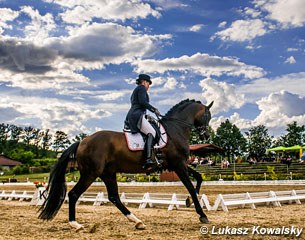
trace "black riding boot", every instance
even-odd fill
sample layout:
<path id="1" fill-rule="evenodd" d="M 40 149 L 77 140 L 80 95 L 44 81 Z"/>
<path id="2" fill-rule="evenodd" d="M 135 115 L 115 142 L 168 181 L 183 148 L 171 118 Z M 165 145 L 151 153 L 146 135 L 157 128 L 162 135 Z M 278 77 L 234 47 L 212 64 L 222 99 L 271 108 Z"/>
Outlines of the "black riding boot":
<path id="1" fill-rule="evenodd" d="M 152 159 L 152 154 L 154 139 L 153 135 L 149 133 L 150 134 L 147 134 L 145 145 L 146 157 L 146 161 L 144 165 L 144 169 L 147 169 L 152 166 L 156 164 L 155 163 Z"/>

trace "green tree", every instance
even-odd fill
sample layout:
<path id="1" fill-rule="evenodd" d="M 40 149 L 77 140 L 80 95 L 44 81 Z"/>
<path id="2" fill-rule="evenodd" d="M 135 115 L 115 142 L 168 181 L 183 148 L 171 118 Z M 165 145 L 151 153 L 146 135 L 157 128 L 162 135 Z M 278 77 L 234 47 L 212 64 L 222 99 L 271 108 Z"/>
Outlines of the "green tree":
<path id="1" fill-rule="evenodd" d="M 9 129 L 9 125 L 7 124 L 1 123 L 0 126 L 0 154 L 5 151 L 5 148 L 8 137 Z"/>
<path id="2" fill-rule="evenodd" d="M 22 128 L 14 125 L 9 125 L 9 140 L 15 143 L 17 143 L 19 141 L 21 132 L 22 132 Z"/>
<path id="3" fill-rule="evenodd" d="M 71 141 L 76 142 L 82 141 L 85 137 L 89 136 L 88 135 L 84 133 L 79 133 L 81 134 L 76 135 L 74 139 Z"/>
<path id="4" fill-rule="evenodd" d="M 194 126 L 191 130 L 191 136 L 190 134 L 189 144 L 195 144 L 210 143 L 213 138 L 213 136 L 215 133 L 211 127 L 209 127 L 210 138 L 208 139 L 203 139 L 200 135 L 200 134 L 196 128 Z"/>
<path id="5" fill-rule="evenodd" d="M 225 153 L 229 161 L 235 156 L 239 156 L 240 155 L 244 152 L 246 145 L 246 140 L 236 125 L 229 123 L 231 122 L 227 119 L 224 123 L 223 121 L 218 129 L 217 127 L 216 133 L 212 142 L 221 147 L 225 150 Z"/>
<path id="6" fill-rule="evenodd" d="M 24 145 L 25 143 L 27 147 L 28 146 L 31 144 L 35 145 L 36 142 L 38 145 L 39 139 L 39 133 L 41 131 L 30 126 L 24 128 L 20 137 L 23 141 Z M 38 149 L 38 146 L 37 147 Z"/>
<path id="7" fill-rule="evenodd" d="M 305 125 L 299 126 L 295 120 L 292 124 L 288 124 L 287 127 L 286 132 L 287 130 L 287 134 L 282 137 L 283 143 L 284 146 L 289 147 L 287 146 L 301 145 L 305 144 L 304 138 L 305 130 Z"/>
<path id="8" fill-rule="evenodd" d="M 255 158 L 257 159 L 261 159 L 265 154 L 267 148 L 270 148 L 272 142 L 272 138 L 268 133 L 268 129 L 263 125 L 258 125 L 260 126 L 253 127 L 249 129 L 250 130 L 245 133 L 246 134 L 247 142 L 247 150 L 249 154 L 249 155 L 257 157 Z"/>
<path id="9" fill-rule="evenodd" d="M 45 157 L 47 152 L 47 151 L 52 144 L 51 142 L 52 136 L 49 132 L 49 129 L 45 130 L 40 132 L 41 143 L 42 153 L 42 157 Z"/>
<path id="10" fill-rule="evenodd" d="M 13 159 L 17 160 L 23 163 L 23 164 L 30 165 L 34 162 L 31 161 L 35 158 L 35 154 L 33 152 L 24 150 L 24 149 L 19 147 L 18 149 L 16 146 L 16 148 L 10 151 L 9 156 L 10 157 Z"/>
<path id="11" fill-rule="evenodd" d="M 69 144 L 71 144 L 70 140 L 68 138 L 67 134 L 61 131 L 56 131 L 55 136 L 54 134 L 53 148 L 56 152 L 56 153 L 61 150 L 63 150 L 68 147 Z"/>

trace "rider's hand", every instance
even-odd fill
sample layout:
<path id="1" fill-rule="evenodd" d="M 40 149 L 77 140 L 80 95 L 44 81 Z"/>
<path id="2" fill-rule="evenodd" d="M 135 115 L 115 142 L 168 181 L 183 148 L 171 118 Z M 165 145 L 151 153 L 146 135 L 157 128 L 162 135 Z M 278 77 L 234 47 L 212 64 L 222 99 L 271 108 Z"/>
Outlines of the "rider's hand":
<path id="1" fill-rule="evenodd" d="M 161 116 L 161 114 L 158 109 L 157 110 L 156 108 L 154 113 L 158 116 Z"/>

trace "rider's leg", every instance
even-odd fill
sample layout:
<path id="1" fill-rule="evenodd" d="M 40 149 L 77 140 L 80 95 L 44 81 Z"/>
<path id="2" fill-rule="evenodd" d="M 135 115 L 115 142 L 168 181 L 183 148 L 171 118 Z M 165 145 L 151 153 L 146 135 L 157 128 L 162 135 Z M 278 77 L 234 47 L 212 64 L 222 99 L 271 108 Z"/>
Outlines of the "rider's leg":
<path id="1" fill-rule="evenodd" d="M 146 154 L 146 161 L 144 165 L 145 170 L 156 163 L 152 160 L 152 151 L 154 143 L 154 139 L 156 134 L 155 130 L 144 116 L 143 116 L 141 124 L 141 129 L 140 127 L 141 132 L 145 134 L 146 136 L 145 148 Z"/>

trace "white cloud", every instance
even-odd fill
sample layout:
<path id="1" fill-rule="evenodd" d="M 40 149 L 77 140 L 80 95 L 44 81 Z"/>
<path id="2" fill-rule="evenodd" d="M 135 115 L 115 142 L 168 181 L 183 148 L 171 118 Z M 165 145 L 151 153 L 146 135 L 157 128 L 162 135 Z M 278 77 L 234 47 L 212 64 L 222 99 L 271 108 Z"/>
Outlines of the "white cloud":
<path id="1" fill-rule="evenodd" d="M 226 21 L 222 21 L 224 22 L 219 23 L 218 27 L 220 28 L 224 28 L 226 26 L 227 22 Z"/>
<path id="2" fill-rule="evenodd" d="M 118 64 L 130 61 L 137 57 L 149 56 L 157 51 L 158 44 L 162 41 L 171 37 L 170 35 L 150 35 L 137 33 L 133 28 L 112 23 L 94 23 L 91 25 L 83 25 L 82 27 L 70 29 L 70 36 L 65 38 L 53 38 L 49 40 L 48 47 L 58 50 L 61 55 L 71 64 L 72 63 L 80 69 L 84 68 L 89 69 L 98 69 L 102 68 L 104 64 Z"/>
<path id="3" fill-rule="evenodd" d="M 0 8 L 0 36 L 3 31 L 5 31 L 2 29 L 12 29 L 12 26 L 7 23 L 10 21 L 12 21 L 19 16 L 19 13 L 8 8 Z"/>
<path id="4" fill-rule="evenodd" d="M 27 14 L 31 19 L 31 24 L 25 26 L 24 32 L 26 37 L 25 36 L 25 40 L 30 41 L 33 43 L 40 45 L 43 45 L 43 41 L 49 36 L 49 32 L 56 28 L 56 25 L 53 18 L 52 14 L 48 13 L 47 12 L 44 16 L 40 15 L 39 11 L 29 6 L 23 6 L 20 12 L 23 13 Z"/>
<path id="5" fill-rule="evenodd" d="M 221 125 L 221 123 L 226 121 L 227 118 L 230 122 L 231 123 L 236 125 L 239 129 L 243 130 L 251 128 L 253 126 L 253 121 L 248 119 L 244 119 L 239 116 L 241 115 L 235 112 L 231 116 L 227 117 L 222 116 L 218 117 L 214 117 L 212 118 L 210 123 L 211 127 L 215 130 Z M 213 112 L 214 105 L 211 110 Z"/>
<path id="6" fill-rule="evenodd" d="M 75 134 L 81 131 L 86 132 L 92 132 L 93 130 L 86 126 L 86 120 L 99 119 L 111 116 L 110 112 L 106 110 L 105 111 L 101 105 L 88 105 L 78 101 L 69 101 L 61 99 L 61 100 L 53 98 L 31 97 L 22 96 L 18 97 L 13 95 L 9 97 L 1 96 L 0 107 L 0 112 L 4 111 L 4 119 L 6 118 L 13 124 L 21 122 L 23 125 L 34 120 L 37 123 L 35 127 L 43 129 L 50 129 L 53 131 L 60 130 L 70 134 Z M 17 110 L 11 112 L 12 109 L 19 109 Z"/>
<path id="7" fill-rule="evenodd" d="M 281 126 L 283 127 L 292 122 L 295 121 L 302 125 L 305 124 L 305 97 L 302 97 L 296 94 L 290 93 L 286 91 L 282 91 L 278 93 L 273 93 L 268 96 L 263 98 L 257 102 L 258 106 L 261 111 L 259 115 L 254 121 L 258 124 L 263 124 L 267 127 L 277 127 Z"/>
<path id="8" fill-rule="evenodd" d="M 279 92 L 285 90 L 297 94 L 301 96 L 305 96 L 305 91 L 304 93 L 305 85 L 305 72 L 296 73 L 288 74 L 269 79 L 267 78 L 262 78 L 254 80 L 243 85 L 238 88 L 238 92 L 247 95 L 247 101 L 256 101 L 261 98 L 270 94 L 273 92 Z"/>
<path id="9" fill-rule="evenodd" d="M 186 72 L 190 71 L 205 76 L 219 76 L 223 75 L 234 76 L 244 76 L 247 78 L 257 78 L 262 76 L 265 74 L 263 69 L 255 66 L 247 65 L 241 62 L 234 58 L 229 57 L 225 57 L 211 56 L 207 54 L 201 53 L 197 53 L 189 57 L 185 55 L 178 58 L 167 58 L 162 60 L 148 59 L 141 60 L 132 62 L 135 67 L 137 72 L 146 72 L 150 73 L 157 72 L 162 74 L 168 71 L 179 71 Z"/>
<path id="10" fill-rule="evenodd" d="M 235 41 L 239 42 L 250 41 L 255 38 L 261 36 L 262 36 L 267 33 L 266 29 L 265 24 L 262 20 L 258 19 L 251 19 L 249 20 L 238 20 L 232 23 L 230 27 L 224 30 L 215 33 L 215 34 L 211 39 L 219 38 L 223 41 Z"/>
<path id="11" fill-rule="evenodd" d="M 169 77 L 164 85 L 165 88 L 170 89 L 175 89 L 178 83 L 176 79 L 173 77 Z"/>
<path id="12" fill-rule="evenodd" d="M 263 10 L 268 12 L 267 18 L 276 21 L 281 24 L 281 26 L 285 28 L 292 27 L 300 27 L 304 26 L 305 22 L 305 1 L 301 0 L 274 0 L 270 1 L 268 0 L 255 0 L 254 3 Z"/>
<path id="13" fill-rule="evenodd" d="M 261 13 L 260 11 L 256 11 L 258 10 L 251 8 L 247 7 L 244 9 L 244 13 L 247 15 L 251 16 L 253 18 L 257 18 Z"/>
<path id="14" fill-rule="evenodd" d="M 204 24 L 198 24 L 194 25 L 188 29 L 192 32 L 199 32 L 204 26 Z"/>
<path id="15" fill-rule="evenodd" d="M 271 134 L 278 134 L 284 132 L 287 127 L 287 124 L 291 124 L 294 120 L 300 125 L 305 125 L 305 97 L 302 97 L 296 94 L 293 94 L 286 91 L 282 91 L 277 93 L 272 93 L 268 96 L 261 99 L 256 102 L 261 113 L 254 119 L 246 119 L 242 118 L 238 113 L 234 113 L 228 117 L 221 116 L 212 118 L 210 123 L 213 129 L 217 129 L 223 121 L 224 122 L 227 118 L 233 124 L 234 124 L 243 131 L 245 131 L 254 126 L 263 125 L 267 127 Z"/>
<path id="16" fill-rule="evenodd" d="M 45 0 L 46 2 L 50 2 L 58 4 L 67 9 L 60 15 L 65 22 L 82 25 L 86 22 L 91 22 L 93 18 L 105 19 L 108 20 L 119 20 L 124 21 L 128 19 L 146 18 L 150 15 L 156 17 L 160 17 L 161 15 L 157 10 L 152 9 L 150 5 L 141 1 L 137 0 L 93 0 L 89 1 L 83 0 L 68 1 L 54 0 Z"/>
<path id="17" fill-rule="evenodd" d="M 202 87 L 204 100 L 205 98 L 207 102 L 215 101 L 214 102 L 213 109 L 213 113 L 225 112 L 231 109 L 232 108 L 240 108 L 245 102 L 245 98 L 243 94 L 238 94 L 234 85 L 229 84 L 224 82 L 219 82 L 214 80 L 210 78 L 206 78 L 206 79 L 201 80 L 199 85 Z"/>
<path id="18" fill-rule="evenodd" d="M 171 38 L 166 35 L 153 35 L 141 34 L 129 27 L 125 27 L 117 24 L 107 23 L 99 24 L 85 25 L 79 28 L 71 29 L 68 37 L 46 37 L 43 46 L 38 46 L 22 39 L 6 37 L 0 46 L 0 50 L 2 54 L 0 57 L 1 67 L 1 76 L 5 82 L 11 82 L 11 86 L 27 88 L 50 88 L 58 86 L 60 89 L 60 83 L 73 82 L 89 82 L 88 78 L 82 75 L 78 71 L 85 69 L 101 69 L 107 64 L 119 64 L 131 61 L 135 58 L 140 58 L 145 56 L 149 56 L 158 50 L 158 45 L 165 39 Z"/>
<path id="19" fill-rule="evenodd" d="M 285 63 L 291 64 L 295 64 L 296 62 L 295 58 L 292 56 L 288 57 L 285 61 Z"/>
<path id="20" fill-rule="evenodd" d="M 189 6 L 183 2 L 185 2 L 186 1 L 178 0 L 147 0 L 147 2 L 152 2 L 158 6 L 158 9 L 164 10 L 168 10 L 176 8 L 180 8 L 183 9 Z"/>
<path id="21" fill-rule="evenodd" d="M 296 48 L 287 48 L 287 52 L 295 52 L 299 50 Z"/>
<path id="22" fill-rule="evenodd" d="M 116 100 L 120 98 L 121 98 L 126 95 L 126 92 L 119 91 L 117 92 L 112 91 L 110 92 L 106 92 L 102 94 L 100 93 L 95 93 L 96 96 L 94 98 L 100 99 L 104 101 L 111 101 Z"/>

